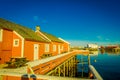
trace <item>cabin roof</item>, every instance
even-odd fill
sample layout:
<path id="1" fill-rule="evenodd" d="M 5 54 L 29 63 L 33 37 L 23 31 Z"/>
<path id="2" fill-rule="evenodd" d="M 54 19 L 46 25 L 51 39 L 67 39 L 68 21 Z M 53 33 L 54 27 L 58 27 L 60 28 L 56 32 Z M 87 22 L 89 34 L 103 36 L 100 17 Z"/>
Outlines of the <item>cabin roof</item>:
<path id="1" fill-rule="evenodd" d="M 42 32 L 44 35 L 52 41 L 54 42 L 58 42 L 62 43 L 64 42 L 55 36 L 51 34 L 44 32 Z"/>
<path id="2" fill-rule="evenodd" d="M 34 31 L 27 27 L 17 24 L 13 22 L 8 21 L 4 19 L 0 18 L 0 28 L 2 29 L 6 29 L 10 30 L 15 31 L 19 34 L 24 38 L 27 40 L 37 41 L 46 42 L 50 42 L 47 40 L 45 40 L 40 37 L 41 36 L 36 35 L 36 33 Z"/>

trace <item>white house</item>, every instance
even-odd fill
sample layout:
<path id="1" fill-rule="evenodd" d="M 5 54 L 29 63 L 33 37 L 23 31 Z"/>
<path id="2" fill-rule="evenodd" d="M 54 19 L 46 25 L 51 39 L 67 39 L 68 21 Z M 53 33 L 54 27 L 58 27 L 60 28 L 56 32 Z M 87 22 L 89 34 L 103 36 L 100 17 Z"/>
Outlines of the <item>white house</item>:
<path id="1" fill-rule="evenodd" d="M 98 45 L 96 44 L 87 44 L 87 48 L 98 48 Z"/>

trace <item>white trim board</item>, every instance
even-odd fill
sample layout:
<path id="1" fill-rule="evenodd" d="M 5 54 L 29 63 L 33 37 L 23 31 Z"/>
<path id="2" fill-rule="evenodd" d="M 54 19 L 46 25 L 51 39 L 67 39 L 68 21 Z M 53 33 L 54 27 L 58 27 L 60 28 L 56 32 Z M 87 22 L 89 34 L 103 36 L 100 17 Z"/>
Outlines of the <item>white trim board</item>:
<path id="1" fill-rule="evenodd" d="M 22 43 L 21 46 L 22 44 L 21 49 L 21 57 L 24 57 L 24 38 L 19 34 L 15 31 L 12 32 L 17 35 L 17 36 L 21 38 L 22 42 Z"/>

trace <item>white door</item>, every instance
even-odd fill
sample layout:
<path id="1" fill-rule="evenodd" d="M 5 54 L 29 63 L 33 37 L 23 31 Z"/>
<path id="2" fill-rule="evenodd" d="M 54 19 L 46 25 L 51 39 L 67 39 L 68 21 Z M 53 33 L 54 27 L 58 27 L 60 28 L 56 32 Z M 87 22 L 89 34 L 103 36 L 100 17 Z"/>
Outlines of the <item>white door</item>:
<path id="1" fill-rule="evenodd" d="M 61 51 L 60 46 L 60 45 L 58 45 L 58 54 L 60 54 L 60 49 Z"/>
<path id="2" fill-rule="evenodd" d="M 38 56 L 39 52 L 39 44 L 34 44 L 34 60 L 37 60 L 39 55 Z"/>

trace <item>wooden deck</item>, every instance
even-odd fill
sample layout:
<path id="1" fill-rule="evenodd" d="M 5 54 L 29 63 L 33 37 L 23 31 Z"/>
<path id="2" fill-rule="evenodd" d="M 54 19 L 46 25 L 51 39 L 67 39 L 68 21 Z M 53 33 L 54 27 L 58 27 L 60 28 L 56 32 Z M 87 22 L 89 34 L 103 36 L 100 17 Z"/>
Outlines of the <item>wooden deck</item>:
<path id="1" fill-rule="evenodd" d="M 79 54 L 81 54 L 88 55 L 89 53 L 89 51 L 85 50 L 76 50 L 74 51 L 62 54 L 60 54 L 56 56 L 49 57 L 44 59 L 33 61 L 27 63 L 29 66 L 22 67 L 13 69 L 1 69 L 0 71 L 0 75 L 9 75 L 14 74 L 12 76 L 17 76 L 15 74 L 18 74 L 22 76 L 23 74 L 35 74 L 33 73 L 37 74 L 36 73 L 40 75 L 38 76 L 42 75 L 46 76 L 44 74 L 51 70 L 55 67 L 62 63 L 67 59 L 68 59 L 72 56 Z M 32 71 L 32 73 L 30 71 L 29 69 L 28 71 L 29 67 Z M 62 80 L 67 80 L 67 78 L 66 78 Z M 60 80 L 63 78 L 58 79 Z M 20 79 L 15 79 L 18 80 Z"/>

